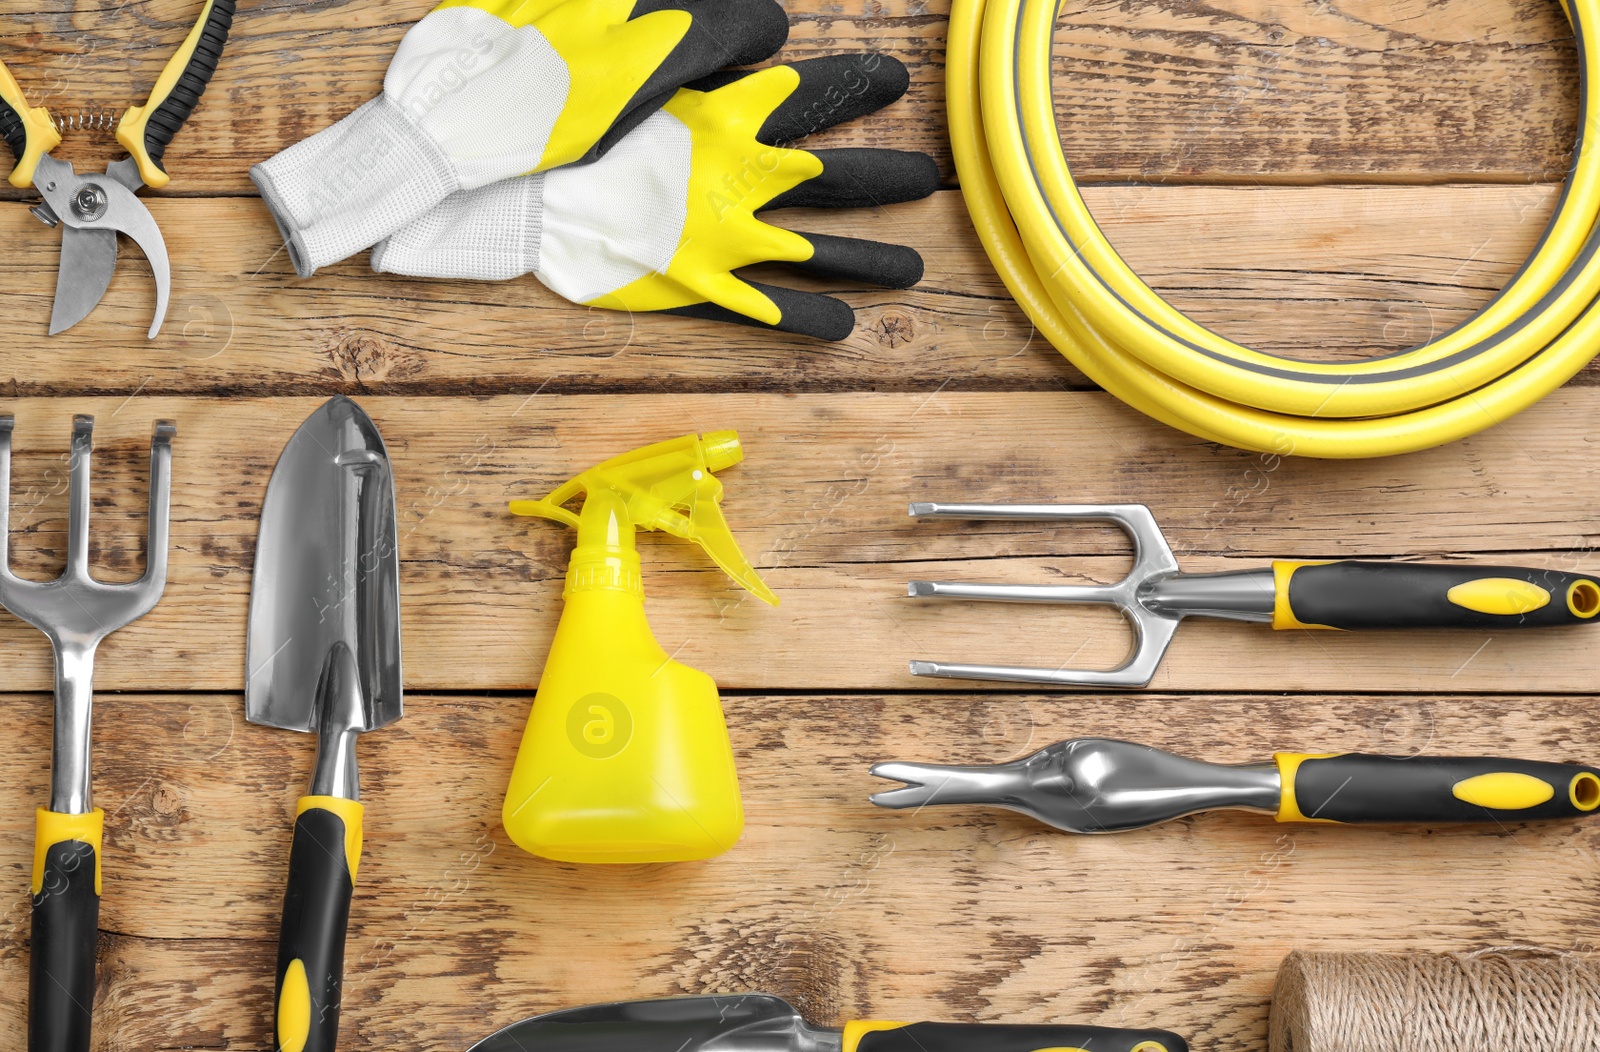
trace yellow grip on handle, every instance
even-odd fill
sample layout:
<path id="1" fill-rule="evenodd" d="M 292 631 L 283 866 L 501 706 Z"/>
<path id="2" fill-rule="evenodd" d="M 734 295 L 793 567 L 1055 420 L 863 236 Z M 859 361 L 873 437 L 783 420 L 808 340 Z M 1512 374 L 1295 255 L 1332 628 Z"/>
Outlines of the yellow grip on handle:
<path id="1" fill-rule="evenodd" d="M 309 1038 L 312 1014 L 312 1009 L 309 986 L 303 961 L 297 959 L 292 961 L 284 976 L 276 1014 L 276 1034 L 279 1052 L 303 1052 Z"/>
<path id="2" fill-rule="evenodd" d="M 98 897 L 102 891 L 102 852 L 104 813 L 99 807 L 85 814 L 67 814 L 53 812 L 40 807 L 36 812 L 36 829 L 34 859 L 31 888 L 34 897 L 42 893 L 48 850 L 55 845 L 67 841 L 79 841 L 89 844 L 95 851 L 95 893 Z"/>
<path id="3" fill-rule="evenodd" d="M 315 808 L 328 811 L 338 816 L 344 824 L 345 851 L 352 884 L 356 881 L 363 842 L 362 826 L 364 807 L 360 802 L 337 797 L 307 795 L 298 799 L 295 814 L 296 818 L 308 810 Z"/>
<path id="4" fill-rule="evenodd" d="M 842 1032 L 842 1045 L 841 1052 L 856 1052 L 862 1037 L 870 1032 L 897 1029 L 910 1025 L 904 1021 L 870 1020 L 852 1020 L 845 1023 Z"/>
<path id="5" fill-rule="evenodd" d="M 1274 754 L 1273 758 L 1278 768 L 1280 780 L 1280 797 L 1279 808 L 1275 817 L 1278 822 L 1330 822 L 1331 820 L 1306 815 L 1301 812 L 1295 790 L 1295 777 L 1301 763 L 1307 760 L 1324 759 L 1340 754 L 1330 753 L 1302 753 L 1280 752 Z"/>

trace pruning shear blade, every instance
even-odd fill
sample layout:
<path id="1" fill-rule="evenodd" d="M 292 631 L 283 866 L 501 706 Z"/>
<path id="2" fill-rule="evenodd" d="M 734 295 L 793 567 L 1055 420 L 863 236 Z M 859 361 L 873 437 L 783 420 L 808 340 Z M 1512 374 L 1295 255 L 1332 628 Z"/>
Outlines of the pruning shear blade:
<path id="1" fill-rule="evenodd" d="M 170 295 L 170 264 L 163 238 L 153 216 L 116 171 L 100 175 L 78 176 L 71 165 L 46 154 L 39 162 L 34 182 L 46 205 L 63 226 L 62 252 L 50 329 L 53 335 L 81 321 L 100 301 L 114 272 L 117 258 L 116 233 L 123 233 L 136 243 L 150 263 L 156 286 L 156 308 L 148 336 L 154 339 L 163 323 Z"/>

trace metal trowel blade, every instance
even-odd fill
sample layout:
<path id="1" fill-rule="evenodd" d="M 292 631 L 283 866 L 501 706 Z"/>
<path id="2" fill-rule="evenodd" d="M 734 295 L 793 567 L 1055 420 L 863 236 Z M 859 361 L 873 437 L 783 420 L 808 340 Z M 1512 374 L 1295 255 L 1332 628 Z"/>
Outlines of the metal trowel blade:
<path id="1" fill-rule="evenodd" d="M 838 1034 L 810 1029 L 791 1005 L 776 996 L 762 994 L 737 994 L 607 1003 L 529 1017 L 475 1043 L 467 1052 L 741 1052 L 799 1052 L 817 1044 L 837 1045 L 825 1036 Z"/>
<path id="2" fill-rule="evenodd" d="M 396 512 L 391 467 L 383 440 L 370 417 L 350 399 L 337 395 L 315 411 L 293 435 L 280 456 L 268 484 L 261 515 L 250 604 L 247 648 L 246 717 L 251 722 L 300 731 L 316 731 L 319 681 L 331 653 L 342 643 L 354 657 L 364 714 L 362 731 L 381 727 L 402 716 L 400 628 Z"/>

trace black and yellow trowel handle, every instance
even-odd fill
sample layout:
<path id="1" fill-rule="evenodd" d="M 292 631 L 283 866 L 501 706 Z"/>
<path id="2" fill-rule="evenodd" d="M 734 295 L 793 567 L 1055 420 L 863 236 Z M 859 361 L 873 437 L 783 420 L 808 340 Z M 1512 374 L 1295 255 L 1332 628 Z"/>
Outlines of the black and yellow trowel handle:
<path id="1" fill-rule="evenodd" d="M 1513 567 L 1349 561 L 1321 562 L 1274 562 L 1274 628 L 1376 629 L 1414 627 L 1469 627 L 1502 628 L 1594 623 L 1600 613 L 1600 581 L 1589 575 L 1552 570 Z"/>
<path id="2" fill-rule="evenodd" d="M 350 906 L 361 854 L 363 805 L 355 801 L 329 796 L 304 796 L 299 799 L 280 934 L 275 993 L 275 1035 L 277 1052 L 333 1052 L 337 1040 L 346 932 Z"/>
<path id="3" fill-rule="evenodd" d="M 1347 823 L 1494 823 L 1586 817 L 1600 808 L 1600 769 L 1563 763 L 1480 757 L 1397 757 L 1376 755 L 1279 753 L 1274 756 L 1281 782 L 1278 820 Z"/>
<path id="4" fill-rule="evenodd" d="M 1130 1029 L 1069 1025 L 966 1024 L 918 1022 L 856 1021 L 845 1025 L 841 1052 L 1188 1052 L 1187 1041 L 1172 1032 L 1155 1029 Z"/>
<path id="5" fill-rule="evenodd" d="M 94 1000 L 99 907 L 102 883 L 101 861 L 104 815 L 99 808 L 80 814 L 59 813 L 40 808 L 36 813 L 35 851 L 32 878 L 32 924 L 30 972 L 28 1046 L 30 1052 L 86 1052 L 90 1048 L 91 1011 Z"/>
<path id="6" fill-rule="evenodd" d="M 162 71 L 145 105 L 130 107 L 122 116 L 116 132 L 117 141 L 127 150 L 137 165 L 144 183 L 153 188 L 163 188 L 171 179 L 162 165 L 165 149 L 184 123 L 203 94 L 215 71 L 228 37 L 235 11 L 236 0 L 206 0 L 194 26 Z"/>

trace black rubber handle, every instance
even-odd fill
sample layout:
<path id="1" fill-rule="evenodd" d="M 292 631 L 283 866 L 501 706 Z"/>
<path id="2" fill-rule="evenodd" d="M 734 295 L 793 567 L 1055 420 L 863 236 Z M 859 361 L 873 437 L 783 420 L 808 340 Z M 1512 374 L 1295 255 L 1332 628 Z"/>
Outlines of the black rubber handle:
<path id="1" fill-rule="evenodd" d="M 12 151 L 17 161 L 21 160 L 26 149 L 27 131 L 18 113 L 4 100 L 0 100 L 0 138 L 3 138 Z"/>
<path id="2" fill-rule="evenodd" d="M 236 7 L 236 0 L 214 0 L 206 16 L 196 45 L 175 85 L 150 115 L 145 128 L 144 142 L 146 151 L 151 160 L 164 171 L 162 163 L 165 149 L 183 125 L 199 101 L 216 70 L 229 35 Z"/>
<path id="3" fill-rule="evenodd" d="M 301 1049 L 305 1052 L 333 1052 L 337 1040 L 346 931 L 354 883 L 347 853 L 347 827 L 341 816 L 320 807 L 309 807 L 297 817 L 291 850 L 288 881 L 281 924 L 275 991 L 275 1049 Z"/>
<path id="4" fill-rule="evenodd" d="M 1491 823 L 1585 817 L 1600 807 L 1600 769 L 1561 763 L 1480 757 L 1398 757 L 1350 754 L 1322 758 L 1279 755 L 1280 772 L 1292 774 L 1293 806 L 1299 817 L 1346 823 Z"/>
<path id="5" fill-rule="evenodd" d="M 28 1039 L 29 1052 L 87 1052 L 90 1044 L 100 897 L 96 889 L 97 856 L 95 846 L 81 840 L 63 840 L 47 847 L 39 892 L 33 896 Z"/>
<path id="6" fill-rule="evenodd" d="M 1091 1026 L 1057 1025 L 964 1024 L 920 1022 L 864 1033 L 854 1052 L 1040 1052 L 1045 1049 L 1069 1049 L 1087 1052 L 1187 1052 L 1187 1042 L 1176 1034 L 1160 1029 L 1128 1029 Z"/>
<path id="7" fill-rule="evenodd" d="M 1345 629 L 1420 627 L 1533 627 L 1595 622 L 1600 611 L 1600 581 L 1590 575 L 1520 567 L 1341 561 L 1293 566 L 1288 575 L 1287 602 L 1294 619 L 1303 625 Z"/>

